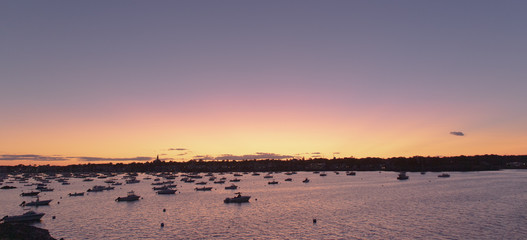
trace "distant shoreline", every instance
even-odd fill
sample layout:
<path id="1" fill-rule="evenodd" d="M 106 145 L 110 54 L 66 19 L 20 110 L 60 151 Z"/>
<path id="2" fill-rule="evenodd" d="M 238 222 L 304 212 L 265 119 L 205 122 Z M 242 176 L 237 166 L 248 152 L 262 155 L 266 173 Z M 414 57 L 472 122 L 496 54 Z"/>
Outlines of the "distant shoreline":
<path id="1" fill-rule="evenodd" d="M 218 161 L 192 160 L 185 162 L 178 162 L 157 160 L 149 162 L 135 162 L 129 163 L 83 164 L 63 166 L 42 165 L 38 166 L 25 165 L 9 166 L 0 166 L 0 173 L 44 173 L 77 172 L 249 172 L 288 171 L 398 171 L 421 172 L 430 171 L 434 172 L 447 171 L 481 171 L 507 169 L 527 169 L 527 155 L 478 155 L 474 156 L 436 157 L 425 157 L 421 156 L 409 157 L 379 158 L 338 158 L 328 159 L 324 158 L 279 160 L 274 159 L 256 160 L 226 160 Z"/>

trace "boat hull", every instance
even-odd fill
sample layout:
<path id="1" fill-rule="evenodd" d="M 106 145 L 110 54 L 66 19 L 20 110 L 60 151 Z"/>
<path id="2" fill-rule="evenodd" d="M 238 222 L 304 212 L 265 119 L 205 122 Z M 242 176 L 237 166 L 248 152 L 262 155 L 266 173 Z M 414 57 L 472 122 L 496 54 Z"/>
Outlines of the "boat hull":
<path id="1" fill-rule="evenodd" d="M 166 190 L 161 190 L 157 191 L 157 194 L 174 194 L 178 191 L 177 190 L 173 190 L 170 189 Z"/>
<path id="2" fill-rule="evenodd" d="M 240 203 L 249 202 L 250 196 L 239 196 L 241 197 L 227 198 L 223 201 L 225 202 L 223 203 Z"/>
<path id="3" fill-rule="evenodd" d="M 117 202 L 124 201 L 135 201 L 139 200 L 140 197 L 138 196 L 135 196 L 131 197 L 119 197 L 114 201 L 119 201 Z"/>
<path id="4" fill-rule="evenodd" d="M 26 214 L 14 216 L 6 216 L 2 219 L 4 223 L 23 222 L 40 221 L 44 214 L 45 213 L 36 213 L 32 214 Z"/>
<path id="5" fill-rule="evenodd" d="M 23 204 L 23 206 L 40 206 L 49 205 L 49 203 L 53 200 L 45 200 L 41 201 L 31 202 Z"/>

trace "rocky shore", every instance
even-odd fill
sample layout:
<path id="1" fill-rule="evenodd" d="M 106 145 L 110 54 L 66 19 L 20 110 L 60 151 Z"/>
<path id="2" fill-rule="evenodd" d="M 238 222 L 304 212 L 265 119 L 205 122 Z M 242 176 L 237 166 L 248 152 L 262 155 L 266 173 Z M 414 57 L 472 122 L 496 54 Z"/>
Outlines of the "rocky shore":
<path id="1" fill-rule="evenodd" d="M 48 230 L 21 223 L 2 223 L 0 226 L 0 240 L 57 240 L 51 236 Z"/>

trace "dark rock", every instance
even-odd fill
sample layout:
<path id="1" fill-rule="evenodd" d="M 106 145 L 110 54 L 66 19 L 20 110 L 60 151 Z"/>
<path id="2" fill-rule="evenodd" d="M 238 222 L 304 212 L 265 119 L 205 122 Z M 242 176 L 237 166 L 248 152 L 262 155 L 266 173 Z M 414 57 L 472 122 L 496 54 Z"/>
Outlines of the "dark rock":
<path id="1" fill-rule="evenodd" d="M 0 240 L 57 240 L 51 236 L 48 230 L 21 223 L 2 223 L 0 226 Z"/>

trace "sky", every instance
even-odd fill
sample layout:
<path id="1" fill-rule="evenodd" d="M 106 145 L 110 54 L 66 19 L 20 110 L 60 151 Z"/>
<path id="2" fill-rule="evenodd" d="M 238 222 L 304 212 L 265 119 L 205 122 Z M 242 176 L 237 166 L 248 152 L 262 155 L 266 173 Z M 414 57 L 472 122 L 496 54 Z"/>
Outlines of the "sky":
<path id="1" fill-rule="evenodd" d="M 527 26 L 527 1 L 444 0 L 360 1 L 204 1 L 36 1 L 0 1 L 0 165 L 33 164 L 59 165 L 114 162 L 147 161 L 159 155 L 162 160 L 185 161 L 192 159 L 232 159 L 340 157 L 378 157 L 445 156 L 493 154 L 514 155 L 527 154 Z"/>

